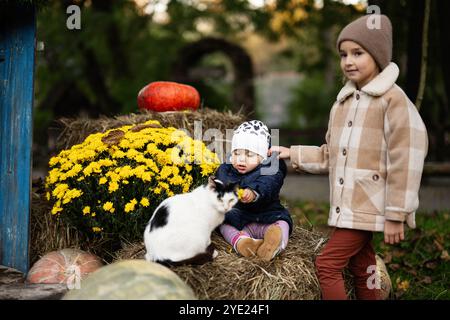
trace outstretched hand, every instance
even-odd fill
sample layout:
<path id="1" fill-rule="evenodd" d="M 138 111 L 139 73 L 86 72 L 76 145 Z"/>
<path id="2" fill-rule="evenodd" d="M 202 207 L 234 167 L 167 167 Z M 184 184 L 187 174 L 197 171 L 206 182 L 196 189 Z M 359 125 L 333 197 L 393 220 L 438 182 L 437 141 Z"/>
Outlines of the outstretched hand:
<path id="1" fill-rule="evenodd" d="M 290 148 L 288 148 L 280 146 L 274 146 L 269 149 L 268 154 L 269 158 L 271 156 L 273 152 L 278 152 L 279 154 L 277 158 L 278 159 L 290 159 Z"/>

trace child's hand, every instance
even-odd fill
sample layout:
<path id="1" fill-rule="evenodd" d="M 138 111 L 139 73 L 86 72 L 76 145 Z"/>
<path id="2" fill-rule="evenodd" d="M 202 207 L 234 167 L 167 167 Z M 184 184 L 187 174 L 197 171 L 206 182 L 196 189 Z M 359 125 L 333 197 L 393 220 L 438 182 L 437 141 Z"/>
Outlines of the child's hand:
<path id="1" fill-rule="evenodd" d="M 404 226 L 403 222 L 391 221 L 387 220 L 385 221 L 384 230 L 384 239 L 385 243 L 391 244 L 395 244 L 400 242 L 400 241 L 404 240 Z"/>
<path id="2" fill-rule="evenodd" d="M 248 188 L 244 190 L 243 194 L 240 199 L 241 202 L 246 203 L 250 203 L 254 201 L 256 197 L 255 193 L 250 189 L 249 190 Z"/>
<path id="3" fill-rule="evenodd" d="M 269 158 L 272 154 L 272 152 L 278 152 L 279 154 L 277 158 L 278 159 L 290 159 L 290 148 L 288 148 L 280 146 L 273 146 L 268 152 L 268 154 Z"/>

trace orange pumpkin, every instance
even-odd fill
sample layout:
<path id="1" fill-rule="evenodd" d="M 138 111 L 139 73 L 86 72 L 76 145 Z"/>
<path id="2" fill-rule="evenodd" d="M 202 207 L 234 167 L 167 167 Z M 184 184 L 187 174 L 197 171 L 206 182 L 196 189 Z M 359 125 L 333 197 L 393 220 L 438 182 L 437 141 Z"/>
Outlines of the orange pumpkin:
<path id="1" fill-rule="evenodd" d="M 76 249 L 62 249 L 62 250 L 51 252 L 45 255 L 33 265 L 27 275 L 27 283 L 42 283 L 51 284 L 60 283 L 74 283 L 84 278 L 91 273 L 103 266 L 103 264 L 100 258 L 92 254 Z"/>
<path id="2" fill-rule="evenodd" d="M 179 111 L 188 109 L 195 110 L 200 106 L 200 96 L 198 92 L 194 87 L 174 82 L 159 81 L 157 82 L 152 82 L 140 90 L 137 101 L 139 108 L 160 112 L 169 111 Z"/>

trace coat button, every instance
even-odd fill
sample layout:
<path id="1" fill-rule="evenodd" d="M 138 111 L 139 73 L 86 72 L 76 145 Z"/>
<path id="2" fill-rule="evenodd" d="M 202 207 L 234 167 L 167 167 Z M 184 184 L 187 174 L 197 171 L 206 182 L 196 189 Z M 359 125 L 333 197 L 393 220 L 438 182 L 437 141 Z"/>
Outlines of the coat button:
<path id="1" fill-rule="evenodd" d="M 336 213 L 340 214 L 338 213 L 340 213 L 340 208 L 338 206 L 336 209 Z"/>
<path id="2" fill-rule="evenodd" d="M 347 154 L 347 152 L 345 148 L 342 152 L 343 156 L 346 156 Z"/>
<path id="3" fill-rule="evenodd" d="M 344 180 L 345 179 L 341 178 L 340 177 L 339 182 L 342 186 L 344 184 Z"/>
<path id="4" fill-rule="evenodd" d="M 360 95 L 358 94 L 356 94 L 356 99 L 359 100 L 360 99 Z"/>
<path id="5" fill-rule="evenodd" d="M 348 123 L 348 127 L 352 127 L 353 124 L 352 121 L 349 121 Z"/>
<path id="6" fill-rule="evenodd" d="M 373 177 L 374 182 L 375 181 L 378 181 L 379 179 L 379 175 L 375 174 Z"/>

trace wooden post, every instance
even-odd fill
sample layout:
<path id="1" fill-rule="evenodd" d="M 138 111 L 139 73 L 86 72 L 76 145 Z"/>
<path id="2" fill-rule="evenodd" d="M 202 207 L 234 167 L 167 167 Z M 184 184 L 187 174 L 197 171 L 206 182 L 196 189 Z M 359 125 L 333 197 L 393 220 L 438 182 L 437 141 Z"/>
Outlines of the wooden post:
<path id="1" fill-rule="evenodd" d="M 23 272 L 27 272 L 29 267 L 29 223 L 30 209 L 32 133 L 33 83 L 35 59 L 35 37 L 36 31 L 35 8 L 31 2 L 18 3 L 11 1 L 0 5 L 0 166 L 0 264 L 17 269 Z"/>

